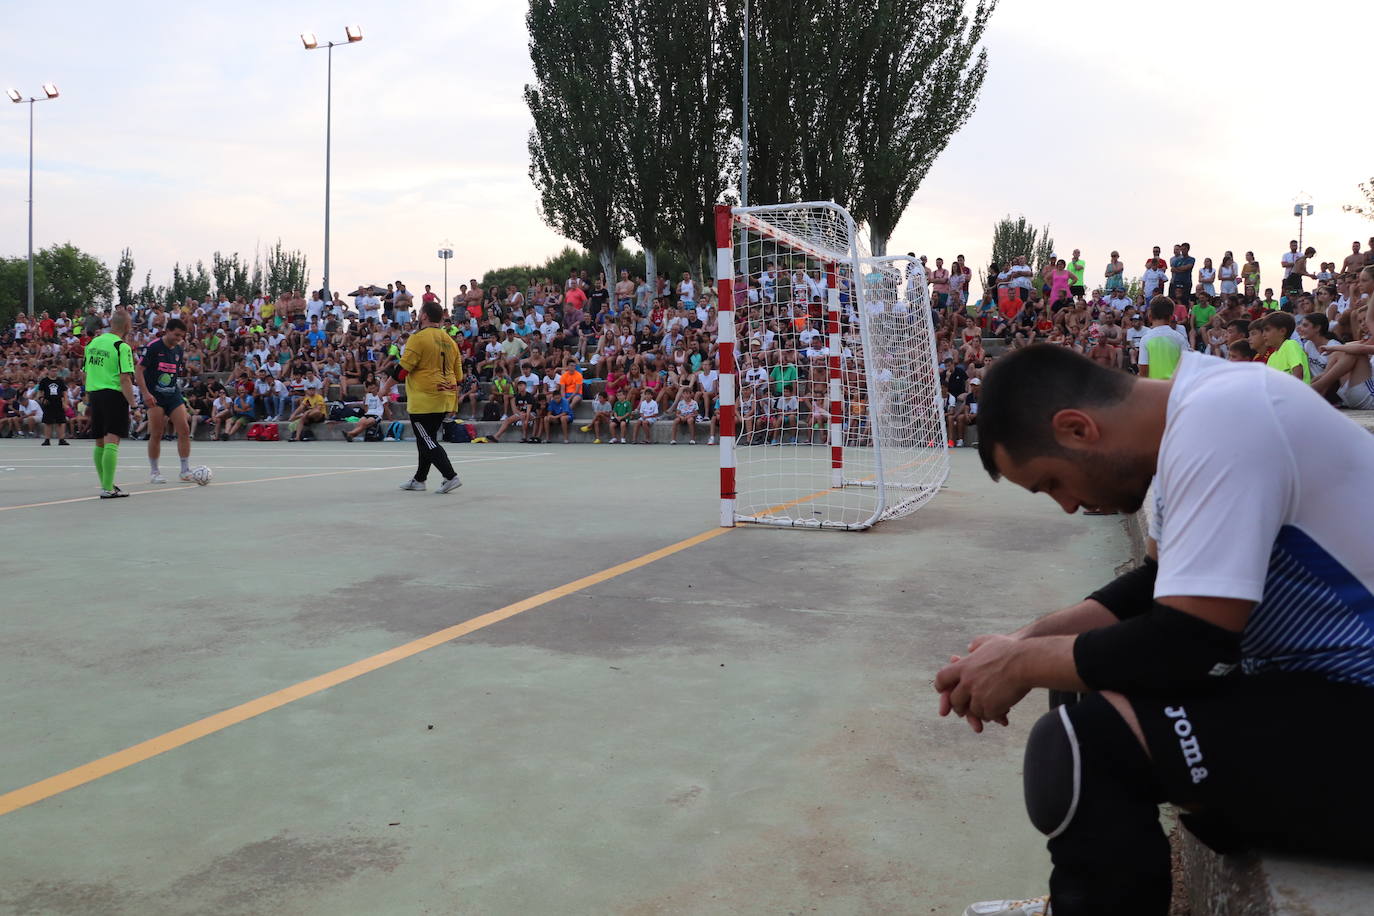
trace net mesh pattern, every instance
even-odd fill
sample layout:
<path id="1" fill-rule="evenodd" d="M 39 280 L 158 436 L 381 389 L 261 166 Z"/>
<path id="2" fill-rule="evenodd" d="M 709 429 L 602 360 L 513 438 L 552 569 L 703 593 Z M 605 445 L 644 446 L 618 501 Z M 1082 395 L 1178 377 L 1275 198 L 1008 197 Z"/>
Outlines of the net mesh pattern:
<path id="1" fill-rule="evenodd" d="M 737 348 L 736 513 L 738 520 L 806 527 L 864 528 L 876 521 L 908 515 L 934 495 L 948 474 L 947 440 L 937 374 L 925 276 L 919 264 L 904 258 L 872 258 L 863 253 L 849 215 L 834 206 L 801 205 L 735 211 L 733 228 L 736 274 L 734 299 Z"/>

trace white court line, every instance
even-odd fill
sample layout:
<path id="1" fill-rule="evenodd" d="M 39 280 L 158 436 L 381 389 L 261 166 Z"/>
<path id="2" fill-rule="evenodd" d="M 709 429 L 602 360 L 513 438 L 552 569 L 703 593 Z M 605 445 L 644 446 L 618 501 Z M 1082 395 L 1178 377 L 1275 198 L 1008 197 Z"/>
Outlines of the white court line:
<path id="1" fill-rule="evenodd" d="M 373 471 L 400 470 L 413 467 L 413 462 L 401 465 L 356 468 L 262 478 L 221 482 L 215 485 L 219 488 L 287 480 L 293 480 Z M 98 495 L 71 498 L 11 506 L 0 506 L 0 512 L 68 504 L 101 499 Z M 178 484 L 128 492 L 132 495 L 146 495 L 179 491 L 200 488 L 195 484 L 182 485 Z M 526 455 L 491 456 L 483 458 L 467 459 L 459 459 L 455 464 L 477 463 L 487 461 L 509 460 L 514 458 L 547 456 L 554 453 L 530 453 Z"/>

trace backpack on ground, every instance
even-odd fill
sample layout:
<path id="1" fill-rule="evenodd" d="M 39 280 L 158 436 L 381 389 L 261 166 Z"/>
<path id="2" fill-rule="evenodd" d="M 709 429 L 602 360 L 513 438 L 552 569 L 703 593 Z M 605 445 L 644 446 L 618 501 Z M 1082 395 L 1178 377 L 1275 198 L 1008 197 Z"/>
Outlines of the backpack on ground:
<path id="1" fill-rule="evenodd" d="M 364 441 L 369 442 L 377 442 L 382 441 L 383 435 L 380 422 L 370 425 L 364 432 Z"/>
<path id="2" fill-rule="evenodd" d="M 482 412 L 482 419 L 485 421 L 499 421 L 501 416 L 501 406 L 495 402 L 488 402 L 483 405 Z"/>
<path id="3" fill-rule="evenodd" d="M 389 426 L 386 435 L 393 438 L 397 441 L 404 441 L 405 424 L 400 421 L 393 421 Z"/>
<path id="4" fill-rule="evenodd" d="M 450 420 L 444 423 L 442 433 L 442 440 L 446 443 L 466 443 L 471 442 L 473 437 L 470 431 L 468 424 L 460 423 L 455 420 Z"/>
<path id="5" fill-rule="evenodd" d="M 328 411 L 327 416 L 329 420 L 337 422 L 345 420 L 349 416 L 348 409 L 340 402 L 330 402 L 328 406 Z"/>

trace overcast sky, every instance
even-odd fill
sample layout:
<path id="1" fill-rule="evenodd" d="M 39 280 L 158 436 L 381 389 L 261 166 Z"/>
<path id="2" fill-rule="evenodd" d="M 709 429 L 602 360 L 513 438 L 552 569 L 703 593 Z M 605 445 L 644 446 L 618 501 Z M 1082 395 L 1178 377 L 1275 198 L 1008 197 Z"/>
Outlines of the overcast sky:
<path id="1" fill-rule="evenodd" d="M 530 77 L 522 1 L 452 0 L 201 4 L 70 2 L 11 6 L 1 40 L 0 81 L 32 95 L 52 80 L 63 96 L 37 106 L 36 246 L 69 240 L 114 265 L 123 246 L 132 247 L 139 272 L 165 284 L 173 261 L 209 260 L 212 251 L 251 253 L 277 239 L 306 251 L 315 285 L 322 263 L 325 51 L 303 51 L 299 31 L 342 39 L 345 24 L 360 23 L 366 40 L 335 52 L 332 271 L 336 288 L 403 278 L 413 288 L 441 282 L 440 242 L 453 242 L 450 286 L 495 266 L 540 261 L 566 243 L 541 223 L 527 173 L 528 116 L 520 92 Z M 1267 286 L 1296 227 L 1292 199 L 1305 190 L 1317 209 L 1305 237 L 1324 260 L 1344 257 L 1352 240 L 1374 236 L 1374 224 L 1341 212 L 1373 170 L 1362 102 L 1370 88 L 1358 19 L 1349 0 L 1315 0 L 1277 12 L 1174 0 L 1130 7 L 1083 0 L 1003 0 L 987 36 L 991 67 L 977 111 L 932 169 L 889 248 L 985 263 L 993 222 L 1008 212 L 1050 225 L 1060 253 L 1081 247 L 1095 277 L 1114 247 L 1137 273 L 1151 245 L 1188 240 L 1199 258 L 1252 248 L 1260 254 Z M 26 246 L 27 110 L 10 104 L 0 142 L 0 254 L 23 255 Z M 1309 36 L 1337 35 L 1324 45 Z"/>

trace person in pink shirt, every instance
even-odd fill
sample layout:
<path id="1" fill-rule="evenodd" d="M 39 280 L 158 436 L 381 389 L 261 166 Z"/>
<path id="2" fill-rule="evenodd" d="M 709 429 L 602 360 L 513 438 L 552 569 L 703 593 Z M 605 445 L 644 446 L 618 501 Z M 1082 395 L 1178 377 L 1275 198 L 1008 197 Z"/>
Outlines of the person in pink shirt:
<path id="1" fill-rule="evenodd" d="M 1070 288 L 1073 278 L 1066 268 L 1066 260 L 1058 259 L 1054 263 L 1049 275 L 1050 292 L 1049 296 L 1051 311 L 1068 305 L 1071 299 Z"/>

